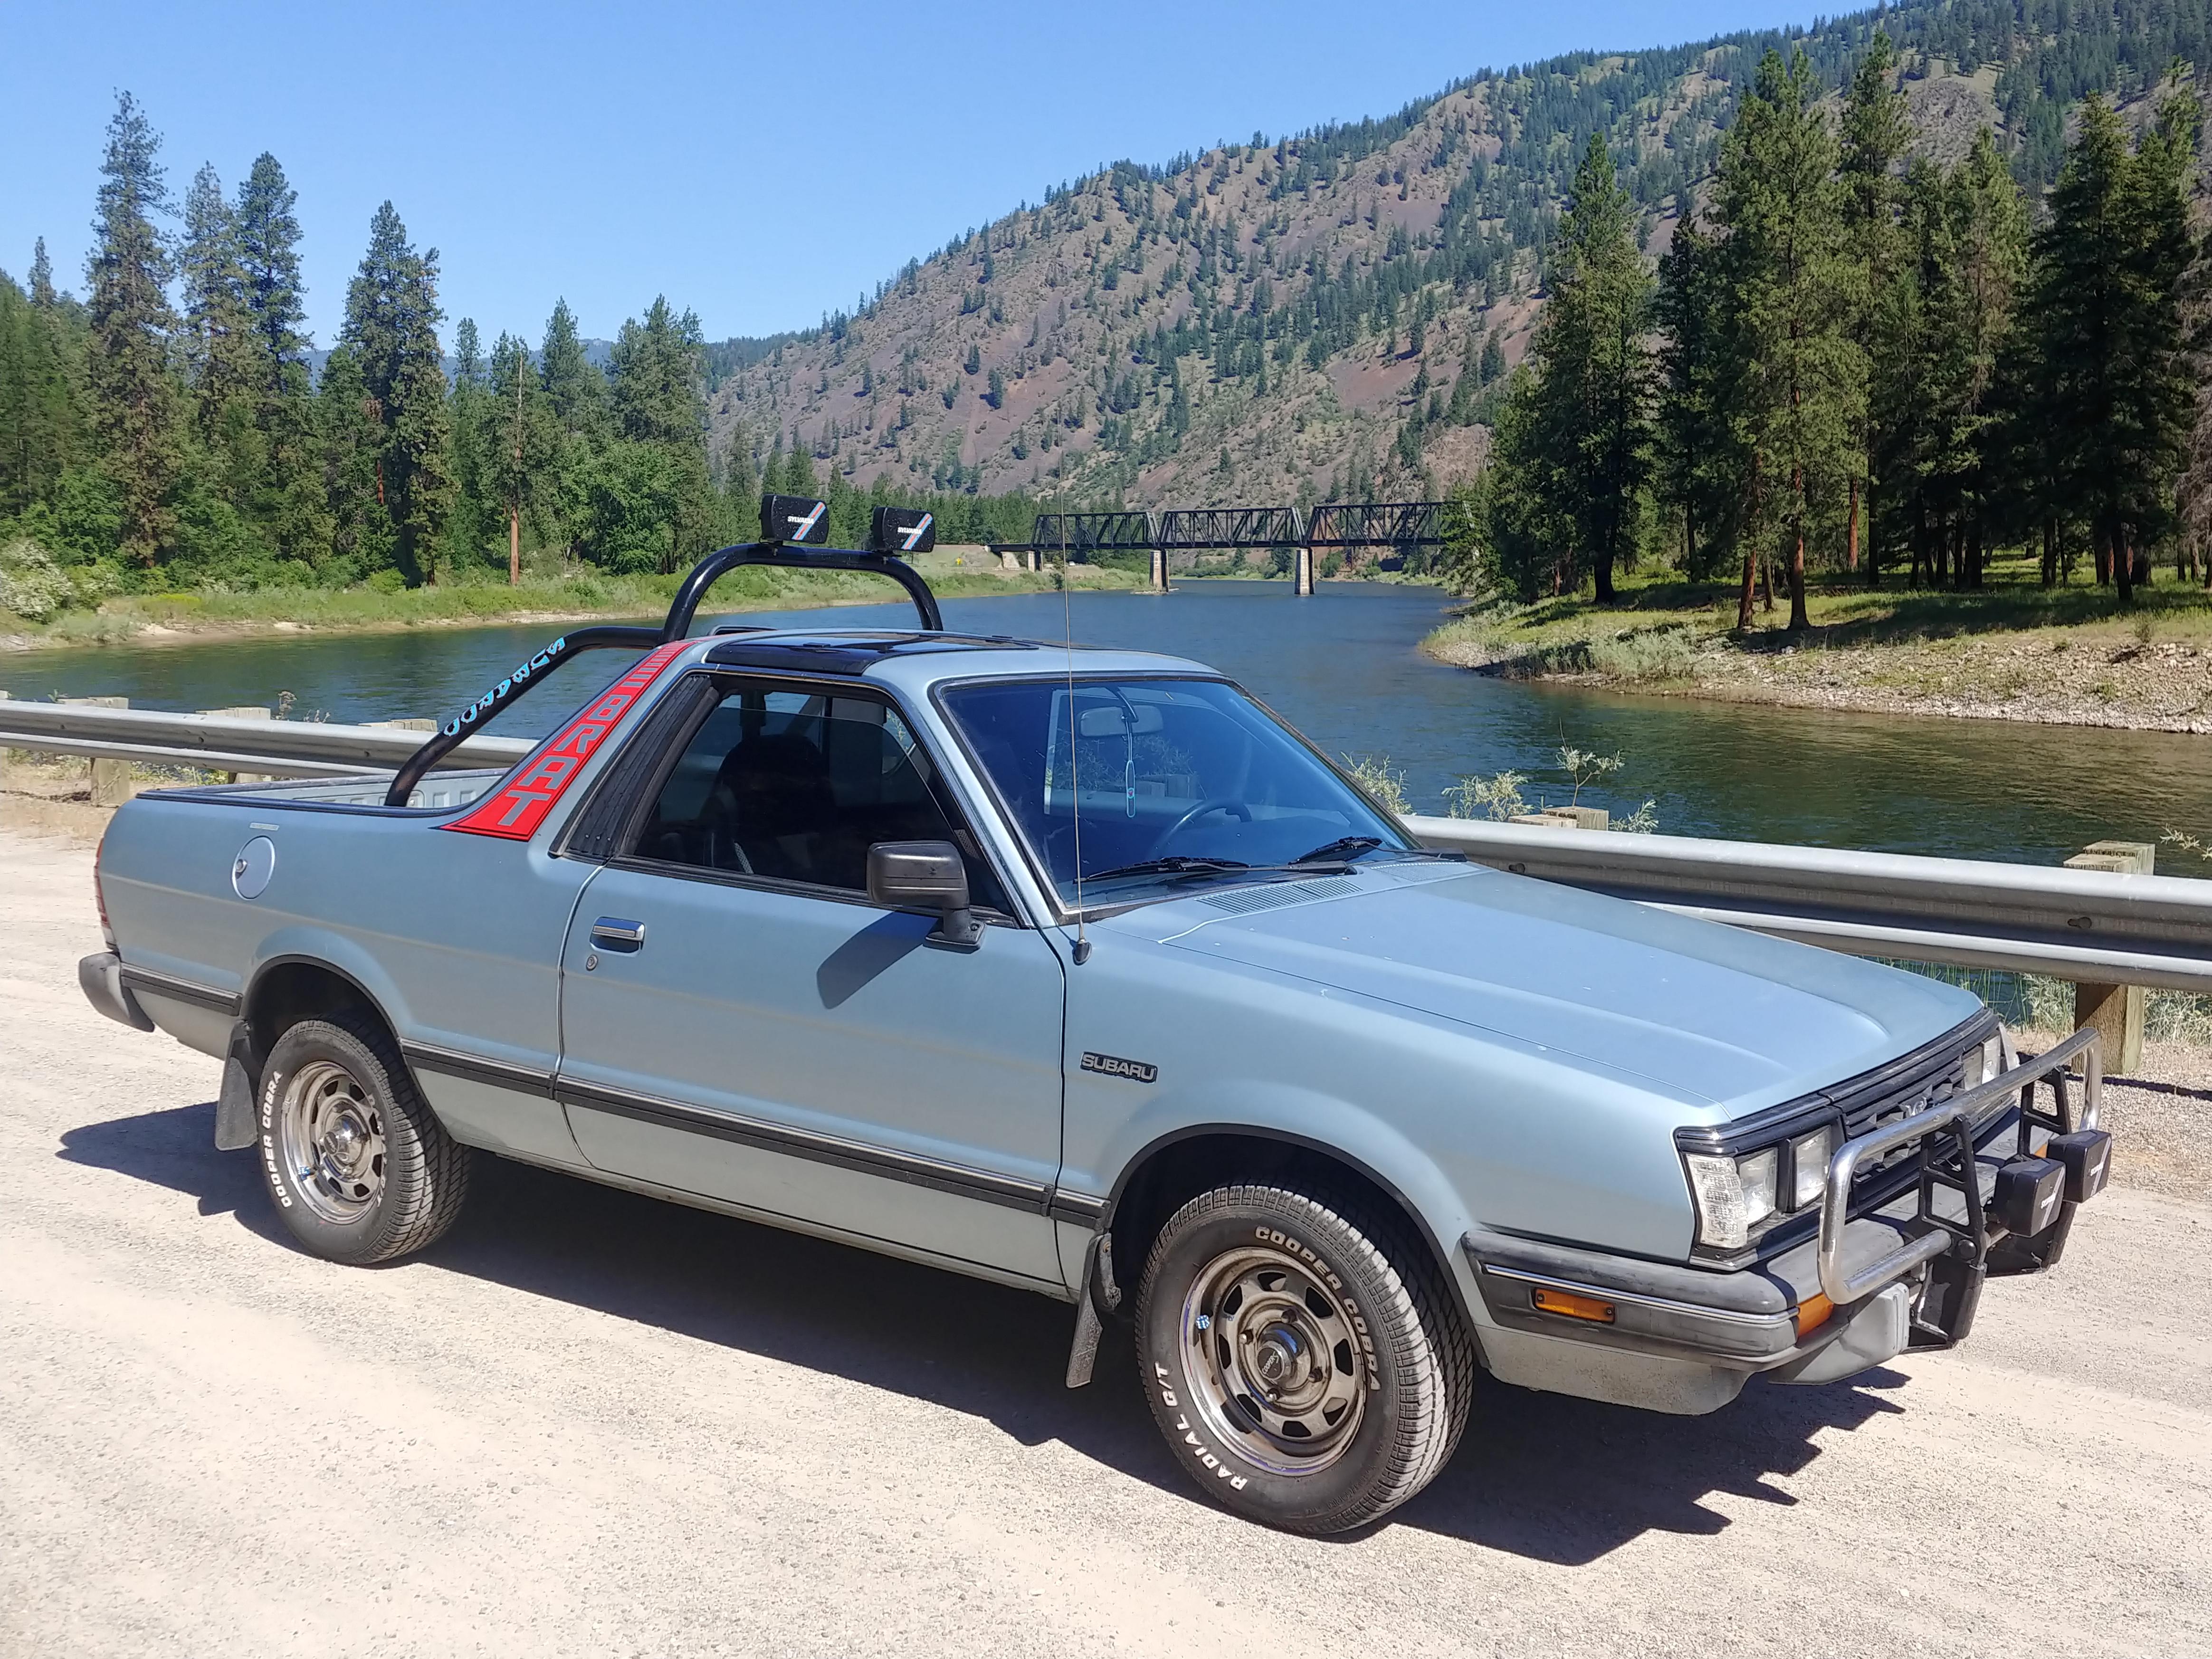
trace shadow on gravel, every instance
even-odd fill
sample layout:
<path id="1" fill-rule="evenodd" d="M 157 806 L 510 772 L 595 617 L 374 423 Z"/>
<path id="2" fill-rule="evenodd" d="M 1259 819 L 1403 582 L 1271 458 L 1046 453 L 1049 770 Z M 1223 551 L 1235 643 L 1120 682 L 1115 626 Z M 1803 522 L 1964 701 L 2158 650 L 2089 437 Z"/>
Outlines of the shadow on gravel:
<path id="1" fill-rule="evenodd" d="M 494 1158 L 480 1158 L 462 1221 L 422 1259 L 442 1268 L 906 1395 L 988 1420 L 1026 1445 L 1057 1441 L 1118 1472 L 1199 1502 L 1158 1435 L 1135 1380 L 1127 1334 L 1109 1331 L 1091 1387 L 1070 1392 L 1061 1383 L 1073 1311 L 1019 1291 Z M 1560 1565 L 1590 1563 L 1650 1531 L 1711 1535 L 1729 1523 L 1701 1500 L 1724 1492 L 1786 1505 L 1796 1500 L 1765 1481 L 1799 1471 L 1820 1455 L 1814 1436 L 1901 1410 L 1879 1393 L 1903 1384 L 1900 1374 L 1878 1370 L 1850 1384 L 1803 1389 L 1753 1384 L 1735 1404 L 1706 1419 L 1672 1418 L 1505 1387 L 1479 1376 L 1471 1422 L 1456 1459 L 1428 1490 L 1386 1520 Z M 203 1216 L 231 1215 L 256 1236 L 289 1244 L 269 1208 L 250 1154 L 213 1151 L 211 1104 L 88 1124 L 64 1134 L 61 1158 L 196 1195 Z"/>

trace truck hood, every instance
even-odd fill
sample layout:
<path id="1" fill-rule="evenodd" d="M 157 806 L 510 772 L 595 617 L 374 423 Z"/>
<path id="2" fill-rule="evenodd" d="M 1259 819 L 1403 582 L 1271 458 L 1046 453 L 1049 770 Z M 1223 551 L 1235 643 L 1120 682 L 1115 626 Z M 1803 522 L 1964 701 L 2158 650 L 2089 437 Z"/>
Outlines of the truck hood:
<path id="1" fill-rule="evenodd" d="M 1936 1037 L 1978 1012 L 1980 1001 L 1963 989 L 1878 964 L 1566 887 L 1485 869 L 1396 866 L 1314 881 L 1233 889 L 1123 914 L 1115 924 L 1166 945 L 1418 1011 L 1591 1069 L 1632 1078 L 1687 1103 L 1711 1104 L 1729 1116 L 1837 1082 Z"/>

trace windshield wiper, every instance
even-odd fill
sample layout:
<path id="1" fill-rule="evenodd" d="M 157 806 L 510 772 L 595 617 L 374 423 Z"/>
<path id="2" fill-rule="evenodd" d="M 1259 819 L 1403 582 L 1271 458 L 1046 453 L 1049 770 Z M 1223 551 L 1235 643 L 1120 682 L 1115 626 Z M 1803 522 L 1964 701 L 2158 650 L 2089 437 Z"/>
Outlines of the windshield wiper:
<path id="1" fill-rule="evenodd" d="M 1252 866 L 1236 860 L 1188 855 L 1172 855 L 1138 862 L 1085 875 L 1083 879 L 1087 882 L 1124 877 L 1159 874 L 1189 875 L 1245 872 Z"/>
<path id="2" fill-rule="evenodd" d="M 1290 861 L 1294 866 L 1322 861 L 1343 862 L 1353 860 L 1383 845 L 1381 837 L 1370 836 L 1349 836 L 1329 842 L 1297 856 Z"/>

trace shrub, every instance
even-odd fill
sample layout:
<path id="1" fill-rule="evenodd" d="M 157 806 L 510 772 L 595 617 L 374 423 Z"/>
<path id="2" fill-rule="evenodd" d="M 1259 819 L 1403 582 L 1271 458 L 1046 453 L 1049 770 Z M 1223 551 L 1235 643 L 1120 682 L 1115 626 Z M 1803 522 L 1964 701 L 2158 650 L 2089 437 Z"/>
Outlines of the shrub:
<path id="1" fill-rule="evenodd" d="M 1403 788 L 1404 772 L 1390 770 L 1388 756 L 1356 757 L 1347 754 L 1340 757 L 1356 784 L 1376 804 L 1395 816 L 1408 813 L 1411 807 Z"/>
<path id="2" fill-rule="evenodd" d="M 45 549 L 27 537 L 17 536 L 0 544 L 0 609 L 33 622 L 44 622 L 56 614 L 76 598 L 72 584 Z"/>

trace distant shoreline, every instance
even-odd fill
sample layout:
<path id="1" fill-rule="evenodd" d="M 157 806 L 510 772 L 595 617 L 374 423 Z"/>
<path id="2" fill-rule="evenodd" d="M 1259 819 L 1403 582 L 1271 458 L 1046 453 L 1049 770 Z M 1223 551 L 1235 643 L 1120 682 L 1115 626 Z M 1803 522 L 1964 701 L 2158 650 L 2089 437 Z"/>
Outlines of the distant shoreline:
<path id="1" fill-rule="evenodd" d="M 672 579 L 586 578 L 580 581 L 526 583 L 516 588 L 481 586 L 425 587 L 389 594 L 371 590 L 276 589 L 240 593 L 134 596 L 106 601 L 95 613 L 67 613 L 52 625 L 0 633 L 0 654 L 128 646 L 157 647 L 232 640 L 370 634 L 514 625 L 560 626 L 664 616 L 676 585 Z M 734 579 L 711 597 L 714 613 L 845 607 L 899 602 L 900 594 L 879 579 L 838 573 L 775 572 L 777 592 L 732 592 Z M 1054 573 L 924 569 L 939 598 L 968 599 L 1056 591 Z M 1073 581 L 1079 589 L 1112 590 L 1143 585 L 1123 572 L 1077 565 Z"/>

